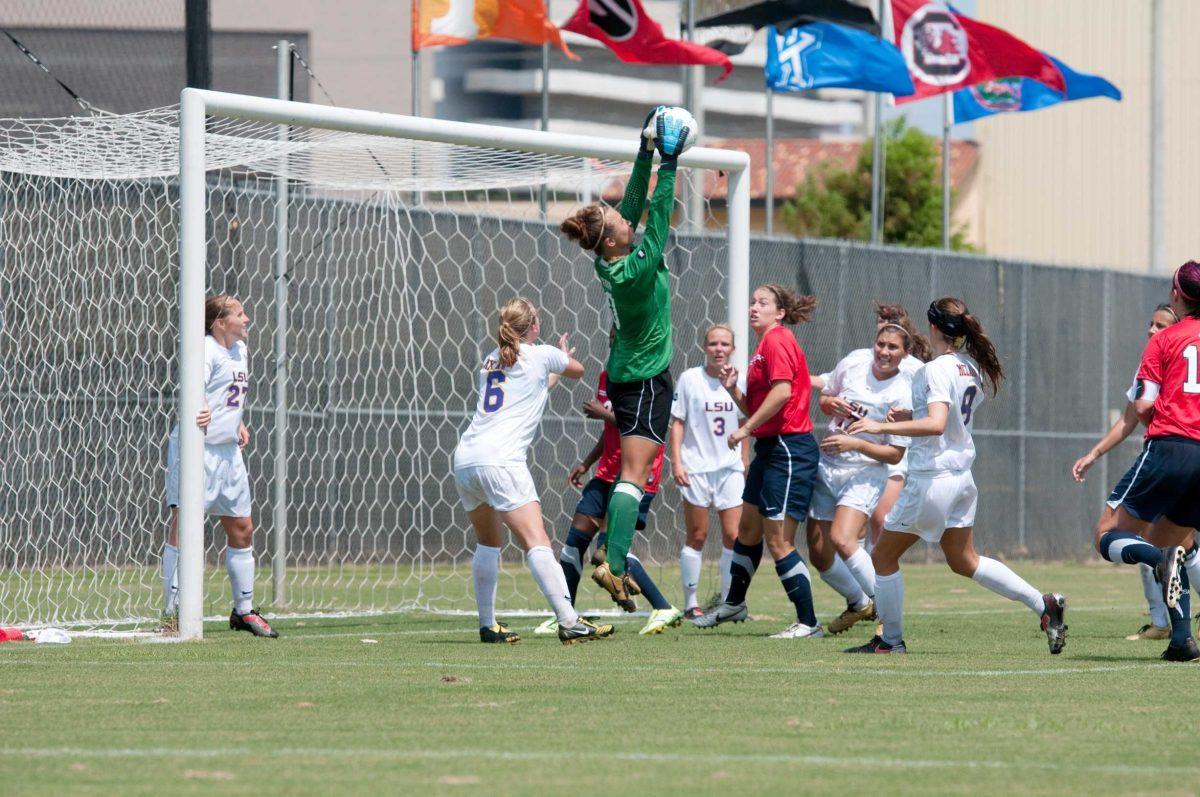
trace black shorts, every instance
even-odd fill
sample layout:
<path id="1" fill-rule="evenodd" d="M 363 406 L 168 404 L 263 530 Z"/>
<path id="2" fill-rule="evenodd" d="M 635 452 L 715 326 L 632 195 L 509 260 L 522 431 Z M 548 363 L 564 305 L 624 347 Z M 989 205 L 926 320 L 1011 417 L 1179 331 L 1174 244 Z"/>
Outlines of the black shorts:
<path id="1" fill-rule="evenodd" d="M 584 515 L 595 519 L 602 520 L 606 517 L 608 503 L 613 484 L 595 476 L 584 486 L 580 500 L 576 506 L 575 513 Z M 656 493 L 644 493 L 639 508 L 636 530 L 640 531 L 646 528 L 648 513 Z"/>
<path id="2" fill-rule="evenodd" d="M 812 435 L 808 433 L 797 433 L 756 439 L 754 446 L 755 455 L 747 472 L 743 498 L 743 502 L 755 505 L 764 518 L 781 521 L 786 514 L 801 523 L 806 519 L 812 498 L 819 457 L 819 449 Z"/>
<path id="3" fill-rule="evenodd" d="M 1123 506 L 1130 515 L 1147 522 L 1154 522 L 1163 516 L 1178 526 L 1200 528 L 1200 442 L 1179 436 L 1169 436 L 1146 440 L 1142 452 L 1115 487 L 1107 502 L 1112 507 Z"/>
<path id="4" fill-rule="evenodd" d="M 665 370 L 654 377 L 634 382 L 608 382 L 607 390 L 619 433 L 622 437 L 643 437 L 665 445 L 669 428 L 674 386 L 669 370 Z"/>

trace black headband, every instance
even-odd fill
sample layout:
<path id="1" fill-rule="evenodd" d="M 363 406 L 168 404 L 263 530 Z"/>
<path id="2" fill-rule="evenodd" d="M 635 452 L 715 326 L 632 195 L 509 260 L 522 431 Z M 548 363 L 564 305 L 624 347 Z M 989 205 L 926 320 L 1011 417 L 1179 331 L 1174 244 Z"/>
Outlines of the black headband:
<path id="1" fill-rule="evenodd" d="M 935 301 L 930 304 L 927 313 L 928 322 L 952 339 L 965 336 L 968 331 L 962 315 L 952 315 L 942 310 Z"/>

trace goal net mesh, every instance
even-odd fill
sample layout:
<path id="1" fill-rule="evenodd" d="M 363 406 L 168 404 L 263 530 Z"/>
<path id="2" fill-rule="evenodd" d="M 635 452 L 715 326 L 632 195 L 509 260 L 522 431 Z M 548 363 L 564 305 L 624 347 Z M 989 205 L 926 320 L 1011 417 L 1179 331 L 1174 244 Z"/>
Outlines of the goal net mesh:
<path id="1" fill-rule="evenodd" d="M 549 535 L 561 540 L 580 494 L 564 478 L 600 434 L 600 423 L 580 414 L 605 359 L 610 315 L 587 256 L 557 232 L 558 221 L 583 202 L 618 202 L 630 167 L 626 163 L 465 146 L 293 127 L 282 140 L 277 125 L 209 118 L 207 127 L 208 205 L 207 289 L 239 296 L 250 314 L 251 389 L 246 419 L 253 438 L 245 453 L 253 490 L 259 604 L 277 614 L 473 610 L 470 576 L 473 537 L 453 485 L 449 458 L 474 406 L 476 363 L 493 344 L 496 308 L 513 295 L 529 296 L 542 310 L 545 341 L 567 331 L 588 371 L 581 384 L 556 387 L 530 458 Z M 167 108 L 132 115 L 0 121 L 0 623 L 108 628 L 150 627 L 161 607 L 160 556 L 169 512 L 164 504 L 165 448 L 175 412 L 179 203 L 177 109 Z M 700 170 L 683 180 L 667 261 L 672 274 L 677 373 L 702 361 L 698 336 L 709 323 L 726 320 L 725 180 Z M 286 519 L 285 602 L 272 589 L 275 495 L 275 277 L 277 185 L 288 181 Z M 653 564 L 676 562 L 683 529 L 668 469 L 662 494 L 633 549 Z M 506 548 L 498 610 L 545 610 L 515 546 Z M 206 527 L 205 615 L 229 611 L 228 581 L 221 563 L 225 536 L 213 518 Z M 581 608 L 610 606 L 585 579 Z M 670 596 L 679 590 L 674 570 L 651 567 Z M 712 533 L 709 555 L 714 560 L 720 533 Z"/>

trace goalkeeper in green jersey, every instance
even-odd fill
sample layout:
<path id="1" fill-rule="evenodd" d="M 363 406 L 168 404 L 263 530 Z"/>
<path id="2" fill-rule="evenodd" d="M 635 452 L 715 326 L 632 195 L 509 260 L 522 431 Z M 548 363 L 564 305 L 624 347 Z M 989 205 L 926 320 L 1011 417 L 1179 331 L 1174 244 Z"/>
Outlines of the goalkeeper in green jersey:
<path id="1" fill-rule="evenodd" d="M 619 210 L 595 203 L 579 210 L 561 224 L 562 233 L 595 255 L 594 267 L 612 311 L 615 336 L 607 364 L 609 398 L 621 438 L 621 472 L 613 487 L 607 510 L 607 560 L 591 576 L 618 602 L 627 601 L 631 585 L 624 564 L 634 535 L 644 488 L 654 460 L 667 439 L 674 386 L 668 367 L 673 353 L 670 311 L 670 279 L 663 257 L 673 210 L 677 161 L 692 131 L 659 114 L 656 107 L 643 126 L 641 146 Z M 643 238 L 635 246 L 634 233 L 644 208 L 655 147 L 659 151 L 661 161 Z"/>

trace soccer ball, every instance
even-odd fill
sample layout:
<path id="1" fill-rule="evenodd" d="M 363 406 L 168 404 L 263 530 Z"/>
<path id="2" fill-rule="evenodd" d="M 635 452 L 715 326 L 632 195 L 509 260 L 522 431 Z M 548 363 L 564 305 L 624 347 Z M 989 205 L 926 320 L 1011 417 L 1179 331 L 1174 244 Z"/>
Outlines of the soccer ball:
<path id="1" fill-rule="evenodd" d="M 679 155 L 691 148 L 699 137 L 698 124 L 690 112 L 683 108 L 668 106 L 660 109 L 650 121 L 645 132 L 646 138 L 654 142 L 660 153 L 669 152 Z"/>

